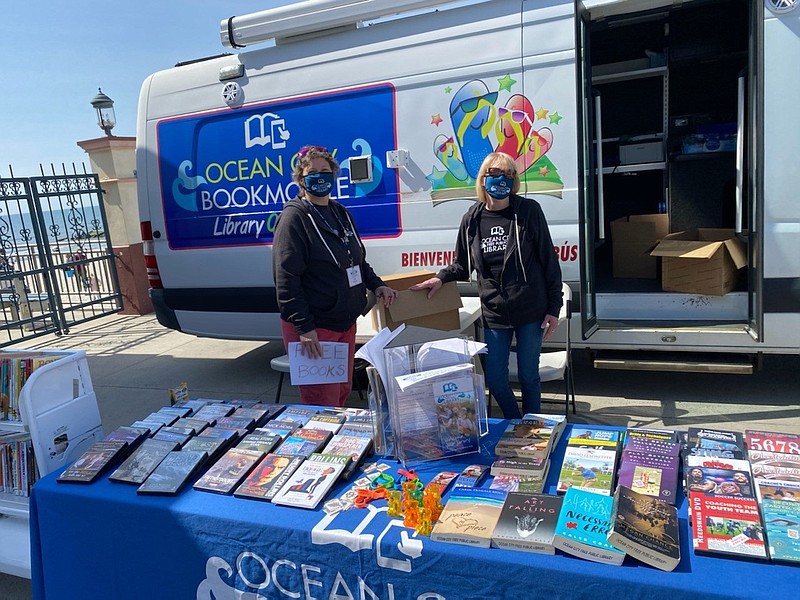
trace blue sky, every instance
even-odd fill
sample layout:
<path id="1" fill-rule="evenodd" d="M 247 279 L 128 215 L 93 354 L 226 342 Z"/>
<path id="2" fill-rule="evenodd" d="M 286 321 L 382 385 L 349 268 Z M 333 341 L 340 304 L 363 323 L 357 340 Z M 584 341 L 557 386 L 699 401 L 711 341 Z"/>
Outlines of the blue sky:
<path id="1" fill-rule="evenodd" d="M 143 80 L 151 73 L 172 67 L 176 62 L 228 52 L 220 42 L 219 23 L 222 19 L 292 3 L 287 0 L 138 0 L 134 2 L 110 2 L 106 0 L 81 0 L 74 2 L 17 0 L 5 3 L 0 23 L 0 72 L 4 80 L 4 90 L 0 97 L 0 176 L 8 177 L 10 164 L 16 176 L 39 176 L 39 164 L 43 163 L 48 174 L 52 163 L 60 174 L 64 162 L 68 172 L 72 172 L 72 163 L 89 165 L 88 157 L 75 142 L 102 136 L 91 101 L 100 87 L 113 100 L 117 123 L 113 133 L 119 136 L 135 136 L 138 95 Z"/>

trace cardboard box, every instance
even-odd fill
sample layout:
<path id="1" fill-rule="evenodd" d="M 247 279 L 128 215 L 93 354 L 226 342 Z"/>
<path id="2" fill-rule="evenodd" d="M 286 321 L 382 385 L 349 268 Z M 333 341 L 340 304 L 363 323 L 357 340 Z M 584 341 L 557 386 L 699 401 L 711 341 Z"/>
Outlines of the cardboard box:
<path id="1" fill-rule="evenodd" d="M 611 221 L 611 228 L 613 259 L 613 276 L 621 278 L 657 278 L 657 259 L 649 253 L 658 241 L 669 233 L 669 220 L 667 214 L 651 214 L 647 215 L 632 215 Z"/>
<path id="2" fill-rule="evenodd" d="M 744 244 L 737 239 L 733 229 L 696 229 L 667 235 L 652 251 L 652 256 L 662 256 L 662 290 L 673 291 L 696 294 L 720 296 L 730 291 L 736 286 L 739 270 L 747 265 L 747 252 Z"/>
<path id="3" fill-rule="evenodd" d="M 444 284 L 431 300 L 427 298 L 428 290 L 410 291 L 409 287 L 433 277 L 435 273 L 428 271 L 415 271 L 386 276 L 382 276 L 382 280 L 389 286 L 399 291 L 399 295 L 387 310 L 379 300 L 371 310 L 373 326 L 378 332 L 385 327 L 394 330 L 402 323 L 419 327 L 449 331 L 460 331 L 460 322 L 459 309 L 462 305 L 456 282 Z"/>

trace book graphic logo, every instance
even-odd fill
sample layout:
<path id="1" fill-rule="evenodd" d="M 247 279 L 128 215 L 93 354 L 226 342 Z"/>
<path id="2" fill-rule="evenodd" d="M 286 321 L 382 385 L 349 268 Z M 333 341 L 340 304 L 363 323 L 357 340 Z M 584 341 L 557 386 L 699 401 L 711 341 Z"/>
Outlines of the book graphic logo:
<path id="1" fill-rule="evenodd" d="M 457 392 L 458 390 L 458 386 L 454 383 L 450 382 L 452 383 L 447 383 L 443 385 L 443 392 L 447 393 L 452 392 Z"/>
<path id="2" fill-rule="evenodd" d="M 285 122 L 279 115 L 270 112 L 257 115 L 253 115 L 244 121 L 245 145 L 246 148 L 251 148 L 257 145 L 264 146 L 268 145 L 274 150 L 286 148 L 286 143 L 292 135 L 286 127 Z"/>
<path id="3" fill-rule="evenodd" d="M 500 236 L 504 235 L 505 232 L 503 227 L 501 226 L 493 226 L 490 231 L 490 235 L 493 236 Z"/>

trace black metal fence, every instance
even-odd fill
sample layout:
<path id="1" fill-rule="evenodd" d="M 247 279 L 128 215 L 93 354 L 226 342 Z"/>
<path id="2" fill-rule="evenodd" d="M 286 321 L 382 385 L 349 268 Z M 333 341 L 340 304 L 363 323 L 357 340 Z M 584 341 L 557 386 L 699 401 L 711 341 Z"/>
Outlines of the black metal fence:
<path id="1" fill-rule="evenodd" d="M 113 252 L 102 197 L 102 192 L 97 174 L 75 173 L 26 178 L 20 177 L 0 178 L 0 319 L 0 347 L 49 333 L 67 333 L 72 325 L 118 312 L 122 309 L 122 300 Z"/>

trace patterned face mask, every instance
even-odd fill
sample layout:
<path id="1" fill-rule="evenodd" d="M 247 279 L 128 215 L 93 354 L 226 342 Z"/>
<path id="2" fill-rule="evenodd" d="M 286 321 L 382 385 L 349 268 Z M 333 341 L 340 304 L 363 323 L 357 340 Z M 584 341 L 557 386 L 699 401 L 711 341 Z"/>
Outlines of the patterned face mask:
<path id="1" fill-rule="evenodd" d="M 303 179 L 305 189 L 311 194 L 317 197 L 325 197 L 331 192 L 334 181 L 334 174 L 329 172 L 318 172 L 305 175 Z"/>
<path id="2" fill-rule="evenodd" d="M 511 192 L 514 180 L 510 177 L 503 175 L 495 176 L 487 175 L 484 181 L 484 185 L 486 193 L 493 198 L 498 200 L 503 199 L 509 196 Z"/>

